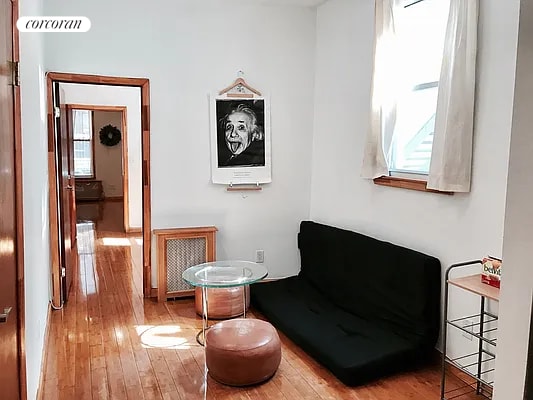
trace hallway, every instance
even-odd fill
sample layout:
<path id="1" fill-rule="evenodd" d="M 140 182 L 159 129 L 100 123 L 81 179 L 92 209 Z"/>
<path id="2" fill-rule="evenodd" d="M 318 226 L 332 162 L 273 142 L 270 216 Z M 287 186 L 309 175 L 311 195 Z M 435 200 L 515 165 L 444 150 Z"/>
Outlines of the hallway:
<path id="1" fill-rule="evenodd" d="M 205 384 L 203 348 L 196 343 L 195 336 L 201 326 L 201 319 L 195 314 L 193 299 L 188 299 L 159 303 L 142 297 L 142 269 L 140 239 L 115 232 L 96 232 L 92 221 L 78 224 L 79 267 L 75 274 L 70 300 L 62 309 L 51 313 L 44 380 L 41 397 L 48 400 L 163 399 L 216 399 L 315 399 L 394 400 L 437 399 L 440 380 L 439 366 L 410 374 L 402 374 L 357 388 L 350 388 L 345 386 L 285 337 L 281 335 L 283 356 L 280 367 L 273 379 L 260 386 L 241 388 L 223 386 L 209 378 Z"/>
<path id="2" fill-rule="evenodd" d="M 102 201 L 76 201 L 76 213 L 78 223 L 83 222 L 95 222 L 95 229 L 98 233 L 100 235 L 108 233 L 112 235 L 115 234 L 124 234 L 124 206 L 122 201 L 108 200 L 107 199 Z M 142 236 L 140 232 L 138 236 Z"/>

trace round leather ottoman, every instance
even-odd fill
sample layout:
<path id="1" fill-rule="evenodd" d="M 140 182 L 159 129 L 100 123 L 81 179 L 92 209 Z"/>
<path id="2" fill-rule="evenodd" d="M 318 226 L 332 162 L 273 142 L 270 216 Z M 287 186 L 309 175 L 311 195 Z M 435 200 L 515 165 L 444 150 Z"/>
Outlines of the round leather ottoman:
<path id="1" fill-rule="evenodd" d="M 208 371 L 212 378 L 224 384 L 235 386 L 242 386 L 255 384 L 265 381 L 274 375 L 281 361 L 281 345 L 277 331 L 271 324 L 265 321 L 254 319 L 246 319 L 238 318 L 217 323 L 207 331 L 205 353 Z"/>
<path id="2" fill-rule="evenodd" d="M 243 302 L 244 303 L 243 291 L 246 290 L 246 309 L 248 309 L 250 304 L 250 289 L 249 284 L 245 286 L 222 288 L 207 288 L 207 297 L 208 303 L 207 307 L 209 319 L 223 319 L 236 317 L 242 315 L 244 312 Z M 203 306 L 203 295 L 202 288 L 196 286 L 195 293 L 195 309 L 197 314 L 202 316 Z"/>

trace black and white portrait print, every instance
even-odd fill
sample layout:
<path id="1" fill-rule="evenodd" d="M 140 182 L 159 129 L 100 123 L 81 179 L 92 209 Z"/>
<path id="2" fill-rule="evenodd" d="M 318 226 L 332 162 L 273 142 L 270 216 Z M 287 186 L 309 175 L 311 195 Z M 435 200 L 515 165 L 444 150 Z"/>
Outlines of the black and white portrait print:
<path id="1" fill-rule="evenodd" d="M 218 168 L 253 167 L 265 167 L 265 99 L 216 99 L 217 139 L 217 162 Z"/>
<path id="2" fill-rule="evenodd" d="M 210 98 L 210 136 L 211 174 L 212 182 L 216 184 L 260 184 L 272 182 L 271 132 L 270 113 L 270 97 L 250 95 L 246 97 L 237 98 L 232 96 L 212 94 Z"/>

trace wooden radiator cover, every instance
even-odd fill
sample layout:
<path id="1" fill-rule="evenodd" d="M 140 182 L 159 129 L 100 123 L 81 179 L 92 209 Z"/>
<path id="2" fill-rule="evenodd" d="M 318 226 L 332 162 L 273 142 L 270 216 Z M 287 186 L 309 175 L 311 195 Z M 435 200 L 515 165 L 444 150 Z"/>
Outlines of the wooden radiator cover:
<path id="1" fill-rule="evenodd" d="M 169 298 L 177 297 L 194 296 L 194 287 L 186 283 L 182 278 L 182 274 L 184 270 L 191 266 L 206 262 L 216 261 L 216 227 L 210 225 L 210 227 L 159 229 L 152 231 L 157 239 L 158 290 L 158 301 L 165 301 Z"/>

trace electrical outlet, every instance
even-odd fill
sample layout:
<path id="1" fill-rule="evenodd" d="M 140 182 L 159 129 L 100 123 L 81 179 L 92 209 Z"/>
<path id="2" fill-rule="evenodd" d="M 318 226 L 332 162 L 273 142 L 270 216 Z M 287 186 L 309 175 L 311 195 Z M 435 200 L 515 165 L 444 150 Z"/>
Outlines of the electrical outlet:
<path id="1" fill-rule="evenodd" d="M 255 261 L 258 263 L 263 263 L 264 261 L 264 250 L 256 250 Z"/>
<path id="2" fill-rule="evenodd" d="M 463 320 L 462 323 L 462 327 L 468 331 L 472 333 L 473 333 L 473 322 L 470 320 Z M 473 337 L 472 335 L 467 332 L 463 331 L 461 335 L 469 340 L 472 341 Z"/>

